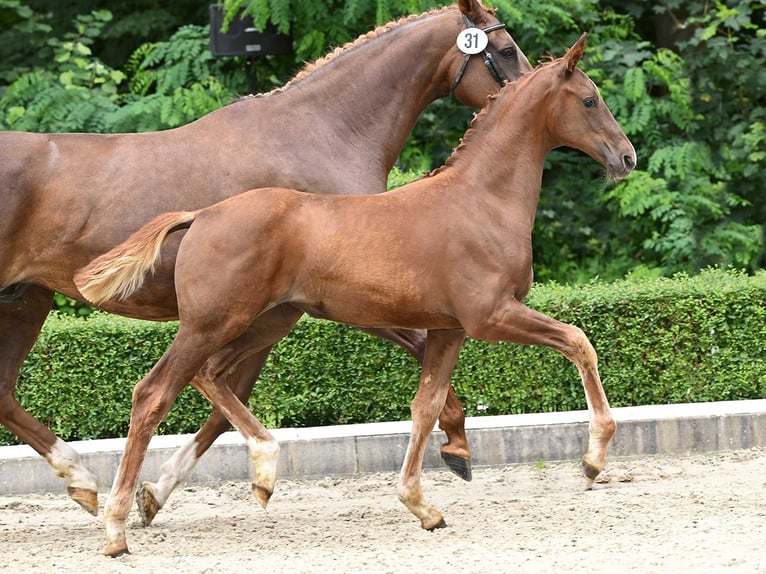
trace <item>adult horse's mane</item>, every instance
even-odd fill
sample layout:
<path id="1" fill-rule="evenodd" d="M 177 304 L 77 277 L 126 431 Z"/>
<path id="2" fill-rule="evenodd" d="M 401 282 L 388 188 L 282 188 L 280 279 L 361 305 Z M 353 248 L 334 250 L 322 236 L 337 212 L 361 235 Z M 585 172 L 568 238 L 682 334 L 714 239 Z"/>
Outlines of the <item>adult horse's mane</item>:
<path id="1" fill-rule="evenodd" d="M 412 14 L 380 26 L 333 50 L 315 61 L 306 63 L 300 71 L 283 86 L 275 88 L 268 92 L 256 94 L 250 94 L 237 98 L 233 103 L 251 98 L 262 97 L 284 92 L 316 71 L 334 60 L 368 41 L 378 37 L 399 27 L 427 17 L 439 12 L 445 12 L 455 8 L 452 6 L 438 7 L 424 13 Z M 494 13 L 494 9 L 486 8 L 489 13 Z"/>

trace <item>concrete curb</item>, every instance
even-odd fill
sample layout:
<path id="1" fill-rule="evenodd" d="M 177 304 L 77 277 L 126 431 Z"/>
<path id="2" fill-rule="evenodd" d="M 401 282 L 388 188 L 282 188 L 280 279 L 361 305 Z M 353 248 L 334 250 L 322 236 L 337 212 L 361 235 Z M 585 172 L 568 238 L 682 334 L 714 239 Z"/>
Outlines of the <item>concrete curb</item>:
<path id="1" fill-rule="evenodd" d="M 704 453 L 766 446 L 766 399 L 741 401 L 618 408 L 612 410 L 619 426 L 610 450 L 610 457 Z M 402 464 L 411 428 L 410 421 L 277 430 L 271 431 L 282 446 L 278 477 L 292 479 L 377 472 L 397 472 Z M 465 421 L 476 467 L 579 459 L 587 447 L 587 410 L 570 412 L 478 417 L 470 417 Z M 26 445 L 0 447 L 0 495 L 53 492 L 66 492 L 66 481 L 56 477 L 46 461 Z M 188 483 L 206 483 L 227 480 L 250 480 L 250 465 L 246 445 L 237 432 L 223 434 L 200 461 L 189 479 Z M 84 463 L 97 477 L 100 490 L 109 490 L 124 446 L 124 438 L 70 443 L 81 455 Z M 154 481 L 159 476 L 161 463 L 193 435 L 154 436 L 141 476 Z M 444 435 L 438 431 L 431 436 L 423 468 L 442 468 L 438 447 Z"/>

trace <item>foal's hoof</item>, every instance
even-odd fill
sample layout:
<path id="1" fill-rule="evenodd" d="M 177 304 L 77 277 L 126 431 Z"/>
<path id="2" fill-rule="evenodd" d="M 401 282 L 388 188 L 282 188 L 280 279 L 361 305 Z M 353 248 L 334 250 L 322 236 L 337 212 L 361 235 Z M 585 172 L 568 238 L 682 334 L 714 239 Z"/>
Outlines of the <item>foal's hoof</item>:
<path id="1" fill-rule="evenodd" d="M 601 470 L 590 463 L 584 459 L 583 459 L 581 464 L 583 472 L 587 480 L 587 490 L 592 489 L 594 480 L 600 474 Z"/>
<path id="2" fill-rule="evenodd" d="M 262 486 L 252 483 L 252 492 L 255 497 L 264 509 L 266 508 L 271 497 L 273 492 Z"/>
<path id="3" fill-rule="evenodd" d="M 136 493 L 136 501 L 139 515 L 143 526 L 149 526 L 152 522 L 154 518 L 161 508 L 161 506 L 154 494 L 151 485 L 146 482 L 140 485 Z"/>
<path id="4" fill-rule="evenodd" d="M 112 558 L 116 558 L 123 555 L 131 554 L 126 545 L 121 545 L 117 546 L 107 545 L 104 550 L 104 554 Z"/>
<path id="5" fill-rule="evenodd" d="M 472 474 L 471 459 L 444 452 L 441 455 L 444 462 L 450 470 L 462 479 L 469 482 L 472 480 Z"/>
<path id="6" fill-rule="evenodd" d="M 447 525 L 443 518 L 438 522 L 438 523 L 433 526 L 424 528 L 431 532 L 432 532 L 437 529 L 445 528 L 448 526 Z"/>
<path id="7" fill-rule="evenodd" d="M 97 516 L 98 514 L 98 507 L 97 492 L 92 490 L 75 487 L 68 487 L 68 495 L 83 508 L 92 515 Z"/>

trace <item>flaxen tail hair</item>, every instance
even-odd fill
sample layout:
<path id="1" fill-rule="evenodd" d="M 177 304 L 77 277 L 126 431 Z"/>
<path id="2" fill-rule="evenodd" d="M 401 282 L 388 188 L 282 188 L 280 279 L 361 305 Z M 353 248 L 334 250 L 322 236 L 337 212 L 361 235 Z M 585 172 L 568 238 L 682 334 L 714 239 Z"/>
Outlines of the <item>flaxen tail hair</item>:
<path id="1" fill-rule="evenodd" d="M 132 235 L 124 242 L 94 260 L 75 274 L 75 284 L 82 295 L 91 303 L 98 304 L 110 300 L 125 300 L 142 286 L 147 273 L 152 272 L 159 260 L 161 247 L 168 234 L 177 230 L 189 227 L 199 212 L 177 212 L 167 213 L 156 217 Z"/>

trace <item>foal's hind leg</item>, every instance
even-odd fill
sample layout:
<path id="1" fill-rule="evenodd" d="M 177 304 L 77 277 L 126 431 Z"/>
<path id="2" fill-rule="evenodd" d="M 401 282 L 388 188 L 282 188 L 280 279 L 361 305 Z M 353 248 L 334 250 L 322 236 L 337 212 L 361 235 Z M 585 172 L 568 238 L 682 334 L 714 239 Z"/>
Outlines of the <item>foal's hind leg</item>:
<path id="1" fill-rule="evenodd" d="M 447 435 L 447 441 L 441 445 L 441 456 L 447 466 L 456 474 L 464 480 L 468 481 L 472 479 L 471 459 L 472 457 L 465 430 L 465 414 L 461 403 L 455 393 L 454 388 L 450 384 L 444 407 L 438 417 L 439 427 Z M 391 341 L 402 347 L 422 364 L 424 356 L 426 337 L 426 331 L 420 330 L 361 328 L 365 332 Z"/>
<path id="2" fill-rule="evenodd" d="M 422 528 L 430 530 L 446 526 L 441 513 L 427 502 L 423 495 L 421 484 L 422 463 L 428 438 L 446 399 L 452 373 L 466 334 L 461 330 L 436 330 L 428 332 L 425 354 L 419 387 L 411 405 L 413 425 L 409 443 L 401 471 L 398 493 L 400 501 L 416 516 L 420 519 Z"/>
<path id="3" fill-rule="evenodd" d="M 288 334 L 304 313 L 291 305 L 280 305 L 259 316 L 246 332 L 219 351 L 207 362 L 206 371 L 216 378 L 216 384 L 225 384 L 232 388 L 240 401 L 245 404 L 274 343 Z M 136 494 L 138 510 L 144 525 L 150 524 L 172 492 L 191 472 L 200 458 L 210 447 L 218 436 L 231 428 L 231 424 L 217 407 L 204 425 L 191 441 L 181 447 L 161 467 L 162 474 L 156 482 L 143 482 Z"/>
<path id="4" fill-rule="evenodd" d="M 145 481 L 139 486 L 136 496 L 138 511 L 143 525 L 149 526 L 157 514 L 177 486 L 184 482 L 195 467 L 202 456 L 212 445 L 218 436 L 231 429 L 231 423 L 218 408 L 214 408 L 209 418 L 191 440 L 179 448 L 161 467 L 161 475 L 156 482 Z M 246 404 L 262 368 L 268 357 L 271 347 L 269 347 L 244 360 L 237 367 L 235 373 L 225 373 L 229 386 L 242 403 Z"/>
<path id="5" fill-rule="evenodd" d="M 50 309 L 53 293 L 40 287 L 31 286 L 26 289 L 18 302 L 0 304 L 0 400 L 0 422 L 18 437 L 45 458 L 59 476 L 67 479 L 69 496 L 94 516 L 98 513 L 97 485 L 94 477 L 81 463 L 79 454 L 23 409 L 14 396 L 14 390 L 21 365 L 34 343 Z"/>
<path id="6" fill-rule="evenodd" d="M 181 325 L 179 332 L 171 346 L 150 371 L 134 388 L 130 421 L 125 447 L 111 491 L 104 508 L 104 521 L 106 529 L 106 544 L 104 553 L 109 556 L 118 556 L 128 552 L 126 533 L 126 523 L 140 473 L 151 436 L 165 416 L 180 392 L 204 363 L 205 357 L 201 351 L 202 343 L 196 346 L 188 345 L 187 350 L 177 344 L 185 326 Z"/>
<path id="7" fill-rule="evenodd" d="M 255 473 L 252 484 L 252 492 L 262 507 L 266 507 L 272 495 L 275 484 L 279 451 L 279 445 L 262 423 L 250 413 L 240 400 L 236 397 L 229 387 L 222 383 L 220 378 L 216 377 L 214 371 L 209 372 L 205 369 L 190 383 L 217 408 L 221 410 L 227 418 L 243 436 L 247 443 Z"/>
<path id="8" fill-rule="evenodd" d="M 524 344 L 546 345 L 560 352 L 576 365 L 582 381 L 589 413 L 589 439 L 588 448 L 582 460 L 583 469 L 590 487 L 598 474 L 603 470 L 609 443 L 616 429 L 616 425 L 600 380 L 597 355 L 589 340 L 581 329 L 560 322 L 530 309 L 516 300 L 511 300 L 504 307 L 496 306 L 496 311 L 490 319 L 484 323 L 466 327 L 467 334 L 472 337 L 496 341 L 500 340 Z"/>

